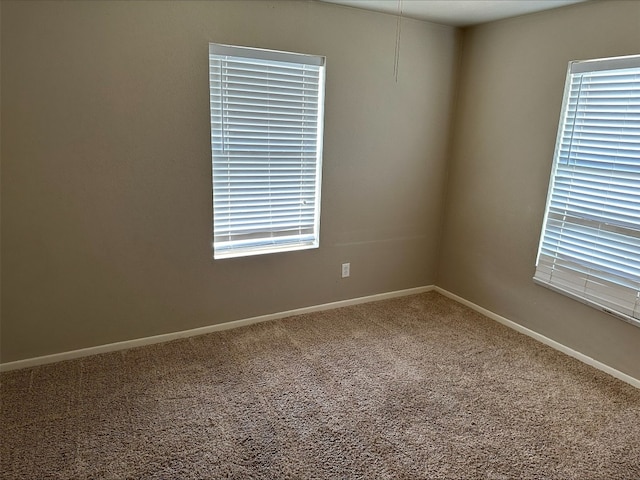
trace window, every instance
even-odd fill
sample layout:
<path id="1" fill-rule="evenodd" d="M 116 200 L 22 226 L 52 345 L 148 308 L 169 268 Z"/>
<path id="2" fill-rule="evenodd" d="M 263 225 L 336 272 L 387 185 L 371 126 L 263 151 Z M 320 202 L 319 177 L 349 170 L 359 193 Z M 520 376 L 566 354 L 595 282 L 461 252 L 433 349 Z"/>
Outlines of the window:
<path id="1" fill-rule="evenodd" d="M 546 210 L 534 278 L 537 282 L 640 326 L 640 55 L 570 63 L 567 79 Z"/>
<path id="2" fill-rule="evenodd" d="M 314 248 L 319 247 L 319 229 L 325 57 L 215 44 L 209 44 L 209 65 L 212 155 L 214 259 Z"/>

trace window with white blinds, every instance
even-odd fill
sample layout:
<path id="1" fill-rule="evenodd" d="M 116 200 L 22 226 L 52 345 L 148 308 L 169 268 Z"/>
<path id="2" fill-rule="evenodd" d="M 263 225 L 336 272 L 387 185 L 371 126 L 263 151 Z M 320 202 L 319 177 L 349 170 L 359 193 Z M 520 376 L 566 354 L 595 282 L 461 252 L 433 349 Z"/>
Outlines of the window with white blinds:
<path id="1" fill-rule="evenodd" d="M 314 248 L 319 246 L 319 229 L 325 62 L 325 57 L 209 43 L 209 61 L 213 194 L 214 259 Z"/>
<path id="2" fill-rule="evenodd" d="M 569 67 L 547 204 L 534 279 L 538 282 L 634 324 L 640 326 L 640 55 L 570 63 Z"/>

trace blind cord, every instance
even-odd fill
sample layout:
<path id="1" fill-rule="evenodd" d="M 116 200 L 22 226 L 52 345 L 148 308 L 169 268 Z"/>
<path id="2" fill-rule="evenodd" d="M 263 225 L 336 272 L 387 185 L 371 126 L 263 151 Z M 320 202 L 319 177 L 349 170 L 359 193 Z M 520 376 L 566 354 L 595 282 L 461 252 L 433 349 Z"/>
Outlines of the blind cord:
<path id="1" fill-rule="evenodd" d="M 396 37 L 394 59 L 394 74 L 395 82 L 398 83 L 399 59 L 400 48 L 401 30 L 401 23 L 403 12 L 403 0 L 398 0 L 397 16 L 396 31 Z"/>

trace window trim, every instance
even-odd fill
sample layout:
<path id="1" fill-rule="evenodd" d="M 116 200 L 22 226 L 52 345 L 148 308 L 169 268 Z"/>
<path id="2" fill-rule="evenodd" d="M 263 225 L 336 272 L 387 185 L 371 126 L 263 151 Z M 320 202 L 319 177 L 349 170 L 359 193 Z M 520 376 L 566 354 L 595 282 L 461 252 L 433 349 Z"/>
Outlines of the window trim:
<path id="1" fill-rule="evenodd" d="M 556 182 L 558 178 L 558 170 L 565 134 L 569 123 L 571 134 L 576 130 L 575 118 L 569 122 L 569 103 L 572 92 L 572 82 L 574 75 L 605 71 L 610 71 L 633 68 L 640 68 L 640 55 L 629 56 L 569 62 L 566 79 L 557 134 L 549 185 L 536 262 L 536 272 L 534 276 L 534 282 L 631 324 L 640 327 L 640 291 L 636 290 L 640 284 L 640 278 L 633 277 L 629 282 L 629 287 L 622 286 L 612 287 L 612 274 L 594 275 L 590 272 L 578 275 L 574 272 L 563 271 L 561 266 L 559 272 L 561 276 L 565 274 L 571 283 L 576 279 L 583 279 L 585 285 L 582 289 L 576 288 L 564 287 L 561 280 L 554 283 L 552 279 L 552 273 L 540 273 L 541 258 L 545 256 L 545 262 L 549 262 L 549 255 L 543 255 L 543 245 L 547 231 L 553 196 L 556 192 Z M 631 315 L 617 309 L 622 307 L 623 300 L 619 301 L 618 306 L 609 304 L 616 303 L 609 300 L 605 301 L 607 294 L 605 290 L 611 287 L 616 292 L 627 292 L 618 294 L 632 299 L 635 290 L 635 306 L 631 310 Z M 588 285 L 595 280 L 603 285 L 592 290 Z M 607 219 L 603 216 L 598 221 L 598 225 L 603 225 Z M 577 105 L 581 105 L 582 94 L 579 91 Z M 606 231 L 615 230 L 616 226 L 609 226 Z M 580 224 L 587 223 L 587 219 L 581 218 Z M 631 239 L 640 238 L 634 235 L 630 235 Z M 575 258 L 571 262 L 579 263 Z M 555 260 L 551 264 L 556 265 Z M 594 295 L 593 290 L 598 291 Z"/>
<path id="2" fill-rule="evenodd" d="M 209 97 L 210 103 L 213 206 L 213 242 L 214 260 L 222 259 L 319 248 L 324 122 L 325 78 L 326 58 L 322 56 L 238 46 L 209 43 Z M 299 176 L 307 178 L 306 188 L 312 189 L 308 181 L 313 179 L 313 208 L 300 206 L 300 216 L 306 211 L 307 221 L 300 220 L 298 233 L 287 234 L 286 229 L 268 228 L 262 230 L 262 238 L 257 231 L 254 238 L 243 238 L 234 225 L 228 228 L 228 240 L 223 240 L 216 232 L 216 215 L 216 161 L 216 134 L 224 143 L 228 137 L 223 126 L 214 127 L 214 116 L 225 119 L 226 111 L 221 110 L 214 115 L 214 91 L 223 92 L 214 88 L 214 70 L 213 61 L 222 57 L 231 57 L 256 61 L 256 65 L 260 62 L 272 62 L 295 65 L 301 73 L 307 65 L 315 68 L 314 81 L 317 77 L 317 91 L 314 90 L 312 96 L 317 98 L 317 103 L 313 103 L 316 113 L 312 121 L 315 127 L 304 126 L 306 119 L 300 121 L 300 142 L 305 137 L 315 141 L 310 163 L 306 165 L 302 156 L 290 155 L 292 169 L 297 171 Z M 267 213 L 255 223 L 264 223 L 265 218 L 271 221 L 275 218 L 272 213 Z M 267 143 L 273 141 L 272 133 L 259 133 Z M 263 148 L 255 159 L 266 158 L 268 146 Z M 256 210 L 262 210 L 271 203 L 257 205 Z M 290 216 L 294 211 L 295 207 L 284 207 Z M 229 210 L 233 209 L 233 202 L 228 199 L 227 204 Z M 306 93 L 301 101 L 308 103 Z M 263 185 L 274 185 L 268 179 Z M 228 155 L 227 162 L 227 170 L 231 164 Z M 229 219 L 230 225 L 238 220 L 231 220 L 233 213 Z M 310 129 L 315 136 L 308 137 Z M 272 127 L 261 127 L 266 131 Z M 307 200 L 301 200 L 301 205 L 305 204 Z M 291 85 L 288 79 L 285 84 Z M 253 117 L 247 121 L 254 121 Z M 254 216 L 260 215 L 254 212 Z"/>

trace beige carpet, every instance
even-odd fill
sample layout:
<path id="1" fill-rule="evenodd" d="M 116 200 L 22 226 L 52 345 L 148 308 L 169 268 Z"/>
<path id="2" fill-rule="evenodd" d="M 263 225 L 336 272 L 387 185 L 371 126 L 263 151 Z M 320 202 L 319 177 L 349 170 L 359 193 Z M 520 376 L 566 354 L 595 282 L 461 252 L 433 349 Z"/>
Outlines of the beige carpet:
<path id="1" fill-rule="evenodd" d="M 1 479 L 89 478 L 236 479 L 358 479 L 640 479 L 640 391 L 479 315 L 435 292 L 306 315 L 168 343 L 1 374 Z"/>

